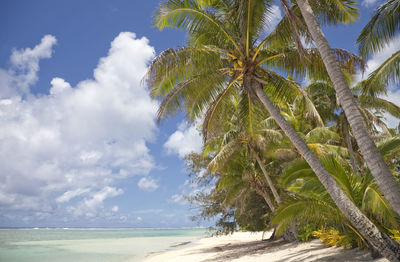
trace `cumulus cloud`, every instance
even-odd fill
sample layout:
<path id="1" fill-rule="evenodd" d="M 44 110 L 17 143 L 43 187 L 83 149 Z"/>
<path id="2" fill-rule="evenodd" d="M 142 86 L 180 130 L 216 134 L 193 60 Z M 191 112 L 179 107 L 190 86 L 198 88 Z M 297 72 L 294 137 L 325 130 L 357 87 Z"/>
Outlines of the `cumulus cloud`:
<path id="1" fill-rule="evenodd" d="M 123 189 L 117 189 L 114 187 L 107 186 L 100 190 L 101 191 L 91 193 L 89 198 L 85 198 L 79 202 L 77 206 L 68 206 L 67 211 L 72 214 L 76 217 L 84 216 L 89 217 L 93 217 L 97 215 L 99 210 L 103 208 L 103 204 L 105 199 L 117 196 L 123 194 Z"/>
<path id="2" fill-rule="evenodd" d="M 69 90 L 71 87 L 71 85 L 63 79 L 61 78 L 56 77 L 51 80 L 51 87 L 49 93 L 52 95 L 59 95 L 66 90 Z"/>
<path id="3" fill-rule="evenodd" d="M 48 95 L 37 95 L 30 93 L 29 88 L 36 82 L 40 59 L 51 57 L 56 38 L 50 35 L 44 36 L 40 44 L 31 49 L 13 50 L 10 60 L 12 66 L 8 69 L 0 69 L 0 210 L 32 210 L 38 212 L 53 212 L 68 205 L 69 214 L 90 216 L 101 210 L 105 200 L 123 193 L 121 189 L 116 188 L 118 180 L 134 175 L 147 175 L 154 165 L 146 143 L 154 139 L 156 127 L 154 119 L 157 107 L 156 102 L 151 99 L 145 87 L 140 84 L 148 63 L 154 56 L 154 49 L 149 44 L 146 38 L 137 39 L 134 33 L 122 32 L 114 39 L 106 57 L 101 58 L 94 72 L 92 79 L 82 81 L 73 87 L 64 79 L 56 77 L 52 79 Z"/>
<path id="4" fill-rule="evenodd" d="M 6 98 L 13 95 L 24 94 L 29 94 L 29 87 L 38 80 L 37 73 L 39 70 L 39 63 L 40 59 L 51 58 L 53 51 L 53 47 L 57 41 L 55 37 L 51 35 L 45 35 L 41 40 L 40 44 L 36 45 L 33 49 L 27 48 L 20 50 L 14 49 L 11 54 L 10 61 L 11 66 L 8 70 L 0 69 L 0 98 Z"/>
<path id="5" fill-rule="evenodd" d="M 188 125 L 187 122 L 183 122 L 178 125 L 178 130 L 173 133 L 173 134 L 169 136 L 168 140 L 165 142 L 164 147 L 167 151 L 168 154 L 175 154 L 179 155 L 179 157 L 183 158 L 188 154 L 192 152 L 200 152 L 202 145 L 202 139 L 200 133 L 198 129 L 199 123 L 197 122 L 193 125 Z"/>
<path id="6" fill-rule="evenodd" d="M 74 190 L 69 190 L 56 199 L 56 202 L 61 203 L 69 202 L 72 199 L 86 193 L 90 192 L 90 190 L 89 188 L 81 189 L 83 188 L 79 188 Z"/>
<path id="7" fill-rule="evenodd" d="M 157 182 L 153 178 L 149 177 L 142 177 L 138 182 L 138 184 L 137 184 L 140 189 L 145 191 L 152 192 L 156 190 L 159 186 Z"/>

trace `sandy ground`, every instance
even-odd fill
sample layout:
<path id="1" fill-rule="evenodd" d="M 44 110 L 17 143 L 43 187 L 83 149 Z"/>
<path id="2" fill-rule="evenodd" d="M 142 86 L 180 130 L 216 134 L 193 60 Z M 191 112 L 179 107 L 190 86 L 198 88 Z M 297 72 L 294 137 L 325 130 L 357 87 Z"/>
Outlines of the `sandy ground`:
<path id="1" fill-rule="evenodd" d="M 356 249 L 343 251 L 343 249 L 334 247 L 328 248 L 323 245 L 318 239 L 307 243 L 286 243 L 280 240 L 270 242 L 261 240 L 262 233 L 237 232 L 229 236 L 225 236 L 205 238 L 199 240 L 193 243 L 164 252 L 149 255 L 144 261 L 147 262 L 226 262 L 230 261 L 241 262 L 284 262 L 307 261 L 352 261 L 364 261 L 387 262 L 384 258 L 374 260 L 367 251 Z"/>

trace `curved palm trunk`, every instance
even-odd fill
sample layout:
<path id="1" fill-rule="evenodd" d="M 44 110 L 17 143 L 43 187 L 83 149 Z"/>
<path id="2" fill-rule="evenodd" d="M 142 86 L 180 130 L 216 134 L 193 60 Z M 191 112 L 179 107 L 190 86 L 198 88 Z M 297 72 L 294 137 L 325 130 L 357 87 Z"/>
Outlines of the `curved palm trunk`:
<path id="1" fill-rule="evenodd" d="M 272 241 L 275 240 L 276 230 L 276 226 L 274 226 L 273 231 L 269 239 L 266 239 L 264 240 L 264 236 L 266 232 L 267 232 L 269 231 L 264 231 L 262 235 L 262 241 Z"/>
<path id="2" fill-rule="evenodd" d="M 273 203 L 267 191 L 265 186 L 260 182 L 258 181 L 257 176 L 255 173 L 252 183 L 253 188 L 255 189 L 257 194 L 264 198 L 265 201 L 269 207 L 273 214 L 274 212 L 275 214 L 275 208 Z M 276 225 L 275 227 L 274 225 L 272 234 L 269 239 L 266 240 L 271 241 L 275 239 L 276 229 Z M 268 231 L 264 231 L 262 235 L 262 241 L 264 241 L 264 234 Z"/>
<path id="3" fill-rule="evenodd" d="M 249 146 L 249 147 L 253 155 L 255 156 L 256 160 L 262 171 L 272 192 L 272 193 L 278 204 L 281 204 L 282 202 L 280 197 L 269 175 L 265 169 L 265 168 L 261 160 L 258 155 L 250 145 Z"/>
<path id="4" fill-rule="evenodd" d="M 354 100 L 353 95 L 347 83 L 334 54 L 330 46 L 317 21 L 312 9 L 307 0 L 296 0 L 311 35 L 317 46 L 334 87 L 340 104 L 344 111 L 348 121 L 352 129 L 355 138 L 366 163 L 375 179 L 377 184 L 384 196 L 397 214 L 400 216 L 400 185 L 397 183 L 389 169 L 386 165 L 374 142 L 370 136 L 361 114 L 358 109 Z"/>
<path id="5" fill-rule="evenodd" d="M 338 207 L 356 229 L 384 256 L 391 261 L 400 261 L 400 244 L 383 233 L 360 211 L 341 189 L 319 160 L 287 121 L 282 116 L 269 99 L 263 90 L 261 84 L 254 80 L 252 81 L 246 81 L 251 83 L 251 91 L 256 95 L 273 118 L 300 153 L 310 166 L 334 201 Z"/>
<path id="6" fill-rule="evenodd" d="M 263 190 L 259 191 L 261 192 L 258 192 L 264 199 L 267 204 L 272 212 L 273 213 L 275 212 L 275 208 L 271 199 L 268 194 L 268 193 Z"/>
<path id="7" fill-rule="evenodd" d="M 348 122 L 345 116 L 344 115 L 343 122 L 343 129 L 345 137 L 347 147 L 350 159 L 352 165 L 353 173 L 358 173 L 357 160 L 356 162 L 355 154 L 353 150 L 350 133 L 349 131 Z"/>
<path id="8" fill-rule="evenodd" d="M 271 199 L 266 190 L 262 184 L 257 182 L 258 181 L 253 181 L 253 186 L 257 193 L 258 194 L 263 198 L 273 213 L 275 212 L 275 208 Z M 256 180 L 255 178 L 254 180 Z M 255 176 L 256 178 L 256 175 Z"/>

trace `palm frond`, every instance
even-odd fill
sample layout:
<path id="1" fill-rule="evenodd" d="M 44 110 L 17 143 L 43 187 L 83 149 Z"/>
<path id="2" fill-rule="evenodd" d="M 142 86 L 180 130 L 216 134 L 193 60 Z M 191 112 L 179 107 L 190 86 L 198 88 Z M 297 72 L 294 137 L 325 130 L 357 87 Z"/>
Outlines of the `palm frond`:
<path id="1" fill-rule="evenodd" d="M 372 18 L 368 23 L 362 30 L 358 38 L 357 37 L 357 42 L 359 45 L 359 51 L 364 57 L 368 57 L 369 54 L 374 53 L 382 49 L 391 40 L 400 29 L 400 0 L 388 0 L 376 9 Z"/>
<path id="2" fill-rule="evenodd" d="M 283 137 L 283 136 L 280 131 L 274 130 L 276 129 L 270 129 L 264 128 L 260 130 L 262 132 L 263 136 L 267 138 L 269 141 L 274 142 L 278 142 L 282 141 Z"/>
<path id="3" fill-rule="evenodd" d="M 308 177 L 315 177 L 315 175 L 308 164 L 303 159 L 299 159 L 291 162 L 285 169 L 281 177 L 280 182 L 283 186 L 287 186 L 292 183 L 293 183 L 298 179 L 302 179 Z"/>
<path id="4" fill-rule="evenodd" d="M 177 49 L 168 49 L 164 51 L 155 58 L 150 65 L 144 78 L 147 82 L 153 97 L 165 96 L 175 84 L 177 82 L 185 80 L 189 78 L 193 75 L 198 75 L 207 74 L 218 71 L 219 69 L 224 67 L 220 58 L 224 51 L 212 46 L 206 46 L 201 48 L 185 47 Z"/>
<path id="5" fill-rule="evenodd" d="M 388 227 L 393 228 L 399 228 L 399 221 L 397 216 L 387 201 L 377 187 L 376 183 L 371 183 L 366 189 L 363 196 L 362 205 L 362 209 L 372 215 L 382 224 Z"/>
<path id="6" fill-rule="evenodd" d="M 346 24 L 351 23 L 355 21 L 359 18 L 359 11 L 357 7 L 357 1 L 347 0 L 333 0 L 321 1 L 313 0 L 309 3 L 317 10 L 316 14 L 320 17 L 320 21 L 323 23 L 332 24 L 342 23 Z M 315 8 L 318 6 L 318 9 Z"/>
<path id="7" fill-rule="evenodd" d="M 224 108 L 223 109 L 224 103 L 226 107 L 228 101 L 226 101 L 234 91 L 233 88 L 237 81 L 243 75 L 238 75 L 237 77 L 233 78 L 226 88 L 219 94 L 213 102 L 209 105 L 203 121 L 203 126 L 202 131 L 204 142 L 206 142 L 208 137 L 208 133 L 213 130 L 212 129 L 212 125 L 214 124 L 218 124 L 214 117 L 218 115 Z"/>
<path id="8" fill-rule="evenodd" d="M 367 79 L 363 81 L 362 86 L 363 84 L 363 93 L 367 92 L 373 95 L 377 95 L 382 93 L 386 94 L 387 85 L 392 82 L 398 82 L 400 79 L 400 50 L 396 52 L 390 57 L 386 60 L 375 70 L 371 73 Z"/>
<path id="9" fill-rule="evenodd" d="M 323 201 L 319 201 L 314 199 L 296 199 L 285 203 L 276 210 L 276 214 L 273 218 L 271 222 L 272 225 L 277 225 L 276 233 L 278 236 L 283 234 L 290 225 L 295 222 L 299 220 L 303 223 L 312 223 L 316 225 L 335 224 L 339 224 L 345 221 L 345 219 L 338 209 L 333 205 L 329 203 Z"/>
<path id="10" fill-rule="evenodd" d="M 239 145 L 237 141 L 236 140 L 232 140 L 227 144 L 222 146 L 222 147 L 218 152 L 213 158 L 208 165 L 208 168 L 213 171 L 214 171 L 218 168 L 224 166 L 225 164 L 234 153 L 239 149 Z"/>
<path id="11" fill-rule="evenodd" d="M 400 151 L 400 137 L 393 137 L 391 138 L 390 138 L 380 142 L 378 142 L 377 146 L 380 152 L 383 156 L 387 156 L 393 154 Z"/>
<path id="12" fill-rule="evenodd" d="M 314 153 L 318 156 L 323 156 L 329 153 L 336 156 L 341 157 L 348 157 L 348 152 L 346 148 L 341 146 L 325 144 L 317 143 L 309 143 L 307 144 Z"/>
<path id="13" fill-rule="evenodd" d="M 236 42 L 233 38 L 227 31 L 223 23 L 219 21 L 214 12 L 211 12 L 200 7 L 196 1 L 190 0 L 170 0 L 160 4 L 160 7 L 157 9 L 155 17 L 155 25 L 161 29 L 168 27 L 180 28 L 184 29 L 189 33 L 194 33 L 201 28 L 205 27 L 224 38 L 239 52 L 241 52 L 241 50 Z"/>
<path id="14" fill-rule="evenodd" d="M 362 95 L 358 96 L 359 101 L 360 99 L 361 106 L 366 107 L 364 108 L 374 109 L 374 110 L 386 112 L 393 116 L 397 118 L 400 118 L 400 107 L 399 107 L 395 104 L 387 100 L 378 97 L 374 97 L 365 95 Z"/>
<path id="15" fill-rule="evenodd" d="M 306 138 L 306 142 L 311 143 L 315 143 L 328 144 L 337 143 L 341 140 L 339 134 L 326 127 L 316 127 L 307 134 L 305 138 Z"/>

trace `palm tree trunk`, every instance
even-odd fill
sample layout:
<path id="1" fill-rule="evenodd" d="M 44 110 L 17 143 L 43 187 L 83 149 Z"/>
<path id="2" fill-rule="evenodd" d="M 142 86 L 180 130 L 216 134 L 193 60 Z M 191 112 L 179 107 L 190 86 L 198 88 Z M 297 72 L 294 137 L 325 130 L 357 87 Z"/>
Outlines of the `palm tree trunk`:
<path id="1" fill-rule="evenodd" d="M 334 201 L 338 207 L 356 229 L 384 256 L 391 261 L 395 261 L 400 262 L 400 244 L 383 233 L 363 214 L 347 196 L 328 172 L 319 160 L 287 121 L 282 116 L 269 99 L 262 88 L 261 84 L 254 80 L 252 81 L 244 81 L 245 84 L 251 83 L 251 87 L 249 89 L 256 95 L 273 118 L 310 166 Z"/>
<path id="2" fill-rule="evenodd" d="M 276 232 L 276 226 L 274 226 L 273 229 L 273 231 L 270 237 L 268 238 L 270 239 L 266 239 L 264 240 L 264 236 L 267 231 L 264 231 L 262 235 L 262 241 L 272 241 L 275 240 Z"/>
<path id="3" fill-rule="evenodd" d="M 254 150 L 250 144 L 249 146 L 250 150 L 253 155 L 255 156 L 256 160 L 262 171 L 272 192 L 272 193 L 278 204 L 281 204 L 282 202 L 280 197 L 269 175 L 265 169 L 263 163 L 256 152 Z"/>
<path id="4" fill-rule="evenodd" d="M 345 113 L 347 119 L 351 127 L 361 153 L 365 161 L 376 181 L 376 182 L 384 196 L 397 214 L 400 216 L 400 185 L 397 183 L 389 169 L 386 165 L 383 158 L 369 134 L 368 130 L 355 102 L 351 91 L 340 68 L 339 64 L 328 42 L 319 25 L 311 7 L 307 0 L 296 0 L 311 35 L 317 46 L 323 60 L 328 73 L 337 94 L 338 100 Z"/>
<path id="5" fill-rule="evenodd" d="M 352 165 L 353 173 L 358 173 L 357 161 L 356 160 L 354 151 L 352 145 L 351 138 L 348 125 L 348 122 L 345 116 L 343 116 L 343 130 L 345 138 L 348 151 L 350 159 Z"/>
<path id="6" fill-rule="evenodd" d="M 267 204 L 269 207 L 272 213 L 276 212 L 275 211 L 275 208 L 272 201 L 267 192 L 263 191 L 259 191 L 261 192 L 258 192 L 264 199 Z"/>
<path id="7" fill-rule="evenodd" d="M 284 233 L 283 235 L 283 239 L 288 242 L 293 242 L 297 240 L 298 232 L 296 223 L 292 223 L 287 229 Z"/>
<path id="8" fill-rule="evenodd" d="M 256 191 L 262 198 L 263 196 L 263 198 L 269 207 L 273 214 L 275 212 L 275 208 L 271 199 L 266 191 L 262 189 L 260 189 L 256 187 Z"/>
<path id="9" fill-rule="evenodd" d="M 263 184 L 259 183 L 258 178 L 257 180 L 257 175 L 255 174 L 251 182 L 252 182 L 252 185 L 256 192 L 258 194 L 263 198 L 273 213 L 275 212 L 275 208 L 273 203 L 266 189 Z"/>

